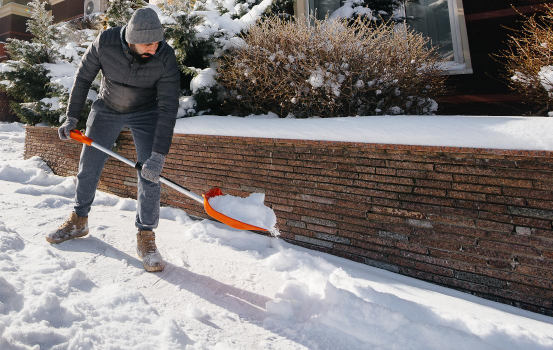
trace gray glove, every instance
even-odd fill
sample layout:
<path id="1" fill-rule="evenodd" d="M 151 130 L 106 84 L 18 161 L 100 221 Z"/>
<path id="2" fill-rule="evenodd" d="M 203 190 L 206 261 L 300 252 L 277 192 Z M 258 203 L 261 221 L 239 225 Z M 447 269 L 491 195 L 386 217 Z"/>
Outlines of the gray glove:
<path id="1" fill-rule="evenodd" d="M 70 131 L 75 129 L 77 125 L 78 121 L 78 119 L 70 117 L 68 117 L 62 125 L 58 128 L 59 138 L 62 140 L 66 140 L 70 139 Z"/>
<path id="2" fill-rule="evenodd" d="M 157 183 L 159 182 L 164 163 L 166 156 L 162 154 L 156 152 L 152 152 L 150 158 L 146 160 L 142 167 L 141 174 L 143 178 L 152 182 Z"/>

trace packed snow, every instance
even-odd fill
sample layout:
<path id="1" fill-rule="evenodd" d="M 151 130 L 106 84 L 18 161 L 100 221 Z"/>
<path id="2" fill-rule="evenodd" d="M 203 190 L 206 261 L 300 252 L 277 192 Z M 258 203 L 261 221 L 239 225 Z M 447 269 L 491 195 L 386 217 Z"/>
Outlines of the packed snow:
<path id="1" fill-rule="evenodd" d="M 178 119 L 176 124 L 175 133 L 268 138 L 333 141 L 413 145 L 464 147 L 522 150 L 553 150 L 553 119 L 545 117 L 481 116 L 369 116 L 338 118 L 312 118 L 308 119 L 280 118 L 274 113 L 266 115 L 252 116 L 245 118 L 230 116 L 201 116 Z"/>
<path id="2" fill-rule="evenodd" d="M 209 203 L 213 209 L 220 213 L 239 221 L 255 226 L 259 228 L 263 228 L 276 234 L 278 234 L 276 228 L 276 216 L 273 210 L 265 205 L 264 202 L 265 194 L 261 193 L 251 193 L 248 197 L 244 198 L 228 195 L 222 195 L 210 198 Z"/>
<path id="3" fill-rule="evenodd" d="M 0 349 L 258 349 L 365 349 L 392 350 L 504 349 L 544 350 L 553 348 L 553 318 L 533 313 L 332 256 L 288 244 L 280 239 L 232 229 L 209 220 L 194 220 L 178 208 L 162 207 L 159 227 L 156 231 L 158 248 L 169 264 L 162 273 L 146 273 L 135 254 L 135 201 L 98 191 L 89 219 L 90 234 L 86 237 L 50 246 L 43 237 L 65 220 L 72 209 L 76 178 L 56 176 L 39 157 L 23 160 L 24 132 L 22 124 L 0 124 Z M 257 118 L 247 118 L 253 125 Z"/>

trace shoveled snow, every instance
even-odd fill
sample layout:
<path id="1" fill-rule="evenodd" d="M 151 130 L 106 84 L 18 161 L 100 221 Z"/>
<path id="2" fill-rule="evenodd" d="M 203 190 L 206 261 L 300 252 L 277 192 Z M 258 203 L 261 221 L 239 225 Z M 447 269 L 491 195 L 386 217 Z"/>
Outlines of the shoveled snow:
<path id="1" fill-rule="evenodd" d="M 272 209 L 264 205 L 264 201 L 265 195 L 262 193 L 251 193 L 248 197 L 244 198 L 228 195 L 222 195 L 210 198 L 209 203 L 214 210 L 236 220 L 271 231 L 276 233 L 275 224 L 276 226 L 276 215 Z"/>
<path id="2" fill-rule="evenodd" d="M 533 150 L 553 150 L 553 119 L 545 117 L 481 117 L 459 116 L 373 116 L 338 118 L 319 118 L 305 119 L 279 118 L 272 113 L 273 118 L 262 116 L 247 119 L 233 116 L 202 116 L 178 119 L 175 132 L 185 134 L 219 135 L 266 138 L 340 141 L 349 142 L 376 143 L 439 146 L 510 149 Z"/>
<path id="3" fill-rule="evenodd" d="M 21 124 L 0 124 L 0 349 L 238 349 L 361 349 L 392 350 L 506 349 L 544 350 L 553 348 L 553 318 L 540 315 L 325 254 L 290 245 L 280 239 L 235 230 L 208 220 L 195 221 L 179 209 L 163 207 L 156 237 L 159 250 L 169 263 L 166 270 L 156 274 L 145 272 L 135 254 L 135 201 L 98 192 L 89 219 L 90 233 L 87 237 L 50 246 L 43 237 L 66 219 L 73 206 L 74 179 L 57 176 L 37 157 L 23 161 L 23 130 Z"/>

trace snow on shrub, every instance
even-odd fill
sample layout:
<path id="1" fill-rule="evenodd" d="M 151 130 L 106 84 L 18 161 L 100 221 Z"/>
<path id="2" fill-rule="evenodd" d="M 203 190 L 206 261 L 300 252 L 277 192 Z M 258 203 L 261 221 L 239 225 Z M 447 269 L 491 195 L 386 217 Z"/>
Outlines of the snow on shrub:
<path id="1" fill-rule="evenodd" d="M 553 5 L 547 5 L 543 13 L 526 18 L 521 29 L 513 31 L 508 40 L 509 48 L 497 57 L 504 59 L 509 83 L 511 89 L 523 95 L 527 101 L 531 102 L 531 106 L 539 108 L 534 111 L 539 114 L 553 116 Z"/>
<path id="2" fill-rule="evenodd" d="M 243 115 L 254 113 L 263 114 L 272 111 L 282 117 L 292 114 L 298 117 L 335 117 L 356 115 L 403 114 L 431 114 L 437 110 L 437 103 L 431 98 L 443 89 L 444 78 L 440 73 L 440 57 L 435 49 L 426 47 L 428 40 L 401 25 L 397 26 L 388 22 L 367 26 L 360 19 L 349 26 L 339 20 L 321 21 L 313 18 L 289 22 L 274 17 L 250 29 L 244 38 L 244 44 L 235 46 L 226 54 L 221 57 L 221 68 L 217 79 L 229 92 L 225 107 L 231 112 Z"/>
<path id="3" fill-rule="evenodd" d="M 215 79 L 218 69 L 218 65 L 216 59 L 236 43 L 238 35 L 246 32 L 253 25 L 268 13 L 277 14 L 285 19 L 293 12 L 293 0 L 197 0 L 192 5 L 188 2 L 183 1 L 165 2 L 157 7 L 150 5 L 158 14 L 165 29 L 165 36 L 168 43 L 174 47 L 181 72 L 181 87 L 186 98 L 181 98 L 181 105 L 179 111 L 179 116 L 198 114 L 208 112 L 217 114 L 224 95 L 222 89 Z"/>

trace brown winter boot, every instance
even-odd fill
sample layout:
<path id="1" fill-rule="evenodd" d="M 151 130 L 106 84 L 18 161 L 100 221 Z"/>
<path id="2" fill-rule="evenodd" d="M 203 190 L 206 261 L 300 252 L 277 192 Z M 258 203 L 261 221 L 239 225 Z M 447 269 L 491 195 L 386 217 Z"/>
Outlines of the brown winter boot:
<path id="1" fill-rule="evenodd" d="M 165 268 L 165 264 L 160 254 L 157 249 L 155 242 L 155 232 L 148 230 L 139 230 L 137 234 L 137 253 L 139 257 L 143 259 L 143 265 L 146 271 L 151 272 L 156 272 L 161 271 Z"/>
<path id="2" fill-rule="evenodd" d="M 78 216 L 75 212 L 72 212 L 67 220 L 55 230 L 51 232 L 46 236 L 46 240 L 50 243 L 57 244 L 74 238 L 86 236 L 89 232 L 87 217 L 82 217 Z"/>

